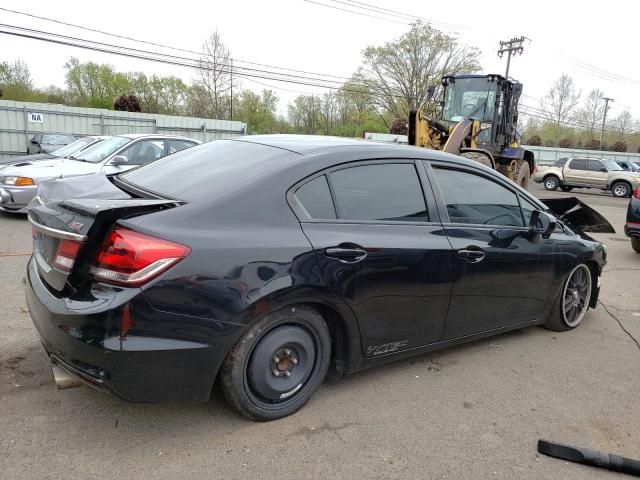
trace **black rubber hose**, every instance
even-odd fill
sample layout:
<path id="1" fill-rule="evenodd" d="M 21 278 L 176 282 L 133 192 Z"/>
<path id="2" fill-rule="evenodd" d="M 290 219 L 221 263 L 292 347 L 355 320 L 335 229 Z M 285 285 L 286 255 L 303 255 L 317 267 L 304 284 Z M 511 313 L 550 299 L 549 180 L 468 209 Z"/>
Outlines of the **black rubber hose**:
<path id="1" fill-rule="evenodd" d="M 627 474 L 640 477 L 640 461 L 613 454 L 606 453 L 586 448 L 577 447 L 569 445 L 551 442 L 540 439 L 538 442 L 538 452 L 545 455 L 581 464 L 593 466 Z"/>

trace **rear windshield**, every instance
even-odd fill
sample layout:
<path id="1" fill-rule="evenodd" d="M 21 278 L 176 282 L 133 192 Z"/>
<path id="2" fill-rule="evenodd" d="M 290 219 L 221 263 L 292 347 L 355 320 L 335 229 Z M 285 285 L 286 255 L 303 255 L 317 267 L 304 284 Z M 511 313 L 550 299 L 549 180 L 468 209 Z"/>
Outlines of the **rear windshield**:
<path id="1" fill-rule="evenodd" d="M 235 189 L 239 186 L 272 171 L 272 159 L 283 156 L 284 150 L 242 141 L 218 140 L 181 151 L 122 174 L 118 177 L 126 182 L 143 189 L 173 198 L 188 201 L 201 200 L 226 191 Z"/>
<path id="2" fill-rule="evenodd" d="M 74 158 L 88 162 L 97 163 L 101 161 L 132 140 L 130 138 L 115 136 L 101 142 L 94 146 L 90 147 L 78 154 L 74 156 Z"/>
<path id="3" fill-rule="evenodd" d="M 46 144 L 61 145 L 65 145 L 70 143 L 76 140 L 77 138 L 71 135 L 57 134 L 46 134 L 42 136 L 41 143 Z"/>

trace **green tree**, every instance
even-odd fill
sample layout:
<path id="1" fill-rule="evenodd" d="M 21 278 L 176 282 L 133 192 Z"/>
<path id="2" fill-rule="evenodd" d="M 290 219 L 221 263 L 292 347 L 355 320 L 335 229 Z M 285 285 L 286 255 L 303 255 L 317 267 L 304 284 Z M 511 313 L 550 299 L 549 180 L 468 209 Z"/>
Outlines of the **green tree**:
<path id="1" fill-rule="evenodd" d="M 121 95 L 128 93 L 131 87 L 128 74 L 117 72 L 112 66 L 104 64 L 100 65 L 92 62 L 81 63 L 77 58 L 71 58 L 65 65 L 66 72 L 65 79 L 70 100 L 74 105 L 98 108 L 112 108 L 114 100 Z"/>
<path id="2" fill-rule="evenodd" d="M 436 97 L 440 90 L 441 77 L 447 75 L 473 72 L 481 69 L 478 59 L 480 53 L 478 49 L 461 45 L 457 38 L 446 34 L 427 24 L 418 22 L 411 25 L 410 30 L 397 39 L 378 47 L 370 46 L 363 51 L 363 68 L 359 73 L 359 78 L 371 93 L 377 107 L 391 113 L 393 118 L 407 117 L 410 110 L 421 108 L 427 104 L 429 97 L 429 86 L 436 86 Z"/>

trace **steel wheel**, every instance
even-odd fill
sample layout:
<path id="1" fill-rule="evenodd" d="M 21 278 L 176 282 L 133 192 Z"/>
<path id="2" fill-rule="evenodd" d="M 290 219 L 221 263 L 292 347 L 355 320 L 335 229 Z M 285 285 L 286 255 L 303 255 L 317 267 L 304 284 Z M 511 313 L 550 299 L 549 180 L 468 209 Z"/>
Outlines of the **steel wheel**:
<path id="1" fill-rule="evenodd" d="M 271 403 L 276 403 L 284 401 L 295 394 L 307 382 L 313 371 L 316 357 L 316 341 L 308 331 L 300 326 L 286 325 L 276 328 L 265 335 L 256 346 L 250 358 L 247 370 L 247 383 L 251 393 L 261 400 Z"/>
<path id="2" fill-rule="evenodd" d="M 591 292 L 591 273 L 586 265 L 582 264 L 576 267 L 570 274 L 565 284 L 562 297 L 562 318 L 567 326 L 573 328 L 577 326 L 581 321 L 588 309 Z"/>

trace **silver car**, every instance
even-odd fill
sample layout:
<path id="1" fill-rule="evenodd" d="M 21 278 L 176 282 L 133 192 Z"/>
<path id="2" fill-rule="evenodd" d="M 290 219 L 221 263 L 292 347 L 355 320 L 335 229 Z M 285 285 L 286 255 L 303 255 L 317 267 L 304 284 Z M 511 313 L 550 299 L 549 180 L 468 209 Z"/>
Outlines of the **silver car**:
<path id="1" fill-rule="evenodd" d="M 27 165 L 10 165 L 0 169 L 0 209 L 7 212 L 26 213 L 27 206 L 37 194 L 38 185 L 45 181 L 62 178 L 99 173 L 110 175 L 117 174 L 143 164 L 151 162 L 175 152 L 200 144 L 198 140 L 188 138 L 162 135 L 128 134 L 108 138 L 70 158 L 59 158 L 34 162 Z"/>

